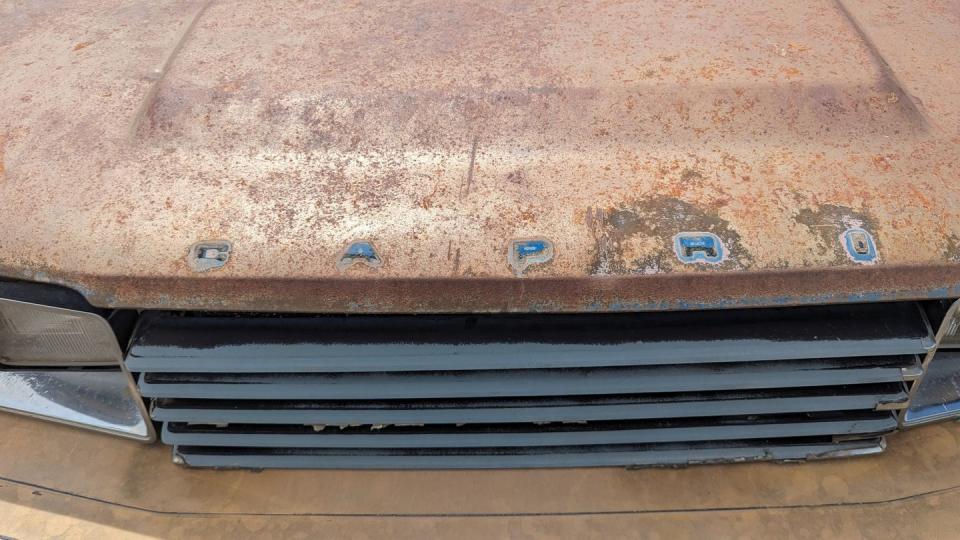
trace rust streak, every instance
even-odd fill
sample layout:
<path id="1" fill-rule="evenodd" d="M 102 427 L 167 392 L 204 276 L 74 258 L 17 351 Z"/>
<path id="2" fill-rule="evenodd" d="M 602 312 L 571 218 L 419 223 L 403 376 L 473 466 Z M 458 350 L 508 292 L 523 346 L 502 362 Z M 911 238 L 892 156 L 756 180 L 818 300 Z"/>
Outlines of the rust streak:
<path id="1" fill-rule="evenodd" d="M 469 166 L 468 168 L 466 180 L 461 191 L 461 197 L 468 195 L 472 185 L 474 176 L 476 155 L 478 143 L 478 137 L 475 136 L 472 143 Z"/>
<path id="2" fill-rule="evenodd" d="M 458 246 L 455 251 L 453 266 L 453 275 L 458 275 L 460 271 L 460 266 L 461 250 Z"/>
<path id="3" fill-rule="evenodd" d="M 143 121 L 156 99 L 161 83 L 168 72 L 175 58 L 181 50 L 201 17 L 213 2 L 213 0 L 206 0 L 196 12 L 171 50 L 160 67 L 155 69 L 151 75 L 153 81 L 136 110 L 129 131 L 131 141 L 135 139 Z"/>

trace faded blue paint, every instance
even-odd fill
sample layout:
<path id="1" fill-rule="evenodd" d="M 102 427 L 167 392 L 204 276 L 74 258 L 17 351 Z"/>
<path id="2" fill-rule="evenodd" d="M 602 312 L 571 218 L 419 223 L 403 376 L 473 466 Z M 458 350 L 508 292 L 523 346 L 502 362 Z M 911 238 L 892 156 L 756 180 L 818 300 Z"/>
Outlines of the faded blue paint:
<path id="1" fill-rule="evenodd" d="M 546 240 L 534 239 L 536 240 L 525 240 L 513 242 L 513 250 L 518 260 L 522 260 L 529 257 L 540 255 L 547 251 L 549 245 Z"/>
<path id="2" fill-rule="evenodd" d="M 870 264 L 876 262 L 877 258 L 877 252 L 875 242 L 872 235 L 862 228 L 849 228 L 843 234 L 843 241 L 845 249 L 849 257 L 856 262 L 861 263 Z M 857 251 L 855 244 L 858 238 L 865 243 L 865 250 Z"/>
<path id="3" fill-rule="evenodd" d="M 518 277 L 522 277 L 526 268 L 532 265 L 543 264 L 549 262 L 553 257 L 554 251 L 552 243 L 547 238 L 529 238 L 527 239 L 519 239 L 511 241 L 508 248 L 507 261 Z"/>
<path id="4" fill-rule="evenodd" d="M 351 243 L 341 254 L 336 264 L 337 268 L 342 272 L 356 263 L 362 263 L 373 268 L 377 268 L 382 264 L 382 260 L 371 242 L 360 240 Z"/>
<path id="5" fill-rule="evenodd" d="M 379 258 L 373 246 L 368 242 L 355 242 L 347 248 L 343 255 L 344 258 L 355 259 L 378 260 Z"/>

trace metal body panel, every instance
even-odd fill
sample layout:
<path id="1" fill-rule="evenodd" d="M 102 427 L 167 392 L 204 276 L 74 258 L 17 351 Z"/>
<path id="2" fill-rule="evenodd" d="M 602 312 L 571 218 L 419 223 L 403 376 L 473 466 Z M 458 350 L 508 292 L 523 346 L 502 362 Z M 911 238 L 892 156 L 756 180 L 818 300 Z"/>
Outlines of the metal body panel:
<path id="1" fill-rule="evenodd" d="M 925 501 L 928 493 L 955 492 L 960 480 L 960 424 L 942 422 L 889 436 L 886 453 L 865 459 L 826 460 L 802 466 L 772 466 L 765 464 L 722 464 L 705 467 L 629 469 L 614 468 L 588 469 L 423 472 L 395 470 L 371 473 L 343 471 L 222 471 L 212 474 L 176 466 L 170 460 L 170 447 L 159 445 L 148 446 L 0 412 L 0 455 L 0 478 L 25 487 L 22 494 L 0 496 L 16 508 L 45 508 L 33 533 L 17 534 L 17 513 L 5 522 L 5 535 L 26 538 L 49 536 L 52 516 L 71 515 L 157 537 L 175 536 L 187 523 L 214 521 L 210 533 L 226 528 L 225 539 L 249 535 L 251 530 L 286 526 L 286 520 L 245 521 L 243 526 L 230 526 L 245 516 L 317 516 L 300 530 L 306 537 L 331 528 L 330 521 L 369 522 L 368 536 L 383 535 L 383 516 L 399 516 L 404 523 L 424 515 L 437 516 L 437 521 L 412 526 L 411 538 L 419 538 L 451 515 L 470 515 L 450 532 L 453 537 L 476 528 L 484 519 L 501 524 L 506 515 L 561 516 L 539 532 L 548 537 L 570 524 L 571 514 L 620 515 L 651 515 L 654 519 L 601 536 L 627 537 L 639 530 L 663 531 L 665 536 L 691 539 L 721 537 L 735 531 L 750 537 L 775 537 L 784 531 L 784 512 L 807 509 L 792 518 L 790 527 L 815 534 L 847 531 L 885 538 L 893 526 L 903 537 L 917 535 L 917 525 L 954 515 L 959 499 L 928 501 L 943 512 L 914 514 L 904 501 Z M 852 512 L 874 508 L 869 515 L 855 514 L 848 520 L 810 527 L 810 510 L 827 507 Z M 475 536 L 479 539 L 507 536 L 526 527 L 520 523 L 514 528 L 485 529 Z M 744 520 L 754 523 L 760 518 L 768 519 L 769 529 L 742 528 Z M 934 528 L 922 537 L 951 537 L 950 528 Z M 163 528 L 149 525 L 150 516 L 172 516 Z M 76 505 L 94 501 L 95 510 L 77 515 Z M 712 524 L 726 515 L 721 525 L 701 530 L 689 522 Z M 65 494 L 75 501 L 67 506 L 50 498 Z M 578 537 L 594 535 L 596 530 L 584 524 Z M 664 520 L 675 522 L 676 528 L 664 531 L 660 526 Z M 118 518 L 123 508 L 141 509 Z M 908 508 L 919 521 L 904 518 Z"/>
<path id="2" fill-rule="evenodd" d="M 882 438 L 844 443 L 779 444 L 743 445 L 717 445 L 698 448 L 684 447 L 629 447 L 585 447 L 573 452 L 563 448 L 531 451 L 484 453 L 482 449 L 457 455 L 427 455 L 420 449 L 407 452 L 386 450 L 362 452 L 355 449 L 346 454 L 329 450 L 271 451 L 257 450 L 244 454 L 235 451 L 218 453 L 216 449 L 188 447 L 178 447 L 174 449 L 175 456 L 188 465 L 196 467 L 234 468 L 385 469 L 456 469 L 655 466 L 689 465 L 698 463 L 801 460 L 881 453 L 885 447 Z"/>
<path id="3" fill-rule="evenodd" d="M 806 536 L 863 536 L 871 538 L 952 538 L 959 528 L 960 424 L 938 424 L 889 437 L 886 453 L 863 459 L 824 460 L 804 466 L 773 466 L 763 463 L 644 469 L 603 468 L 484 471 L 272 471 L 220 470 L 214 474 L 172 465 L 167 447 L 145 447 L 51 424 L 37 424 L 24 418 L 0 414 L 0 451 L 6 458 L 0 462 L 0 519 L 4 524 L 4 535 L 16 538 L 46 538 L 55 530 L 82 538 L 142 535 L 155 538 L 172 538 L 187 530 L 194 538 L 235 540 L 257 531 L 282 530 L 285 536 L 314 537 L 319 529 L 331 537 L 359 538 L 388 536 L 400 540 L 437 536 L 473 540 L 517 536 L 583 538 L 629 538 L 641 534 L 681 540 L 730 537 L 779 538 L 787 531 Z M 83 468 L 63 455 L 84 456 Z"/>
<path id="4" fill-rule="evenodd" d="M 960 195 L 955 188 L 960 159 L 960 102 L 955 91 L 959 15 L 950 0 L 914 0 L 901 7 L 862 0 L 665 2 L 325 2 L 316 4 L 237 2 L 84 0 L 79 2 L 16 2 L 6 8 L 0 27 L 0 275 L 70 285 L 98 306 L 137 308 L 382 313 L 660 310 L 960 296 Z M 726 249 L 719 264 L 684 263 L 673 253 L 673 237 L 691 231 L 716 235 Z M 552 259 L 515 273 L 506 250 L 517 238 L 546 238 L 553 247 Z M 203 241 L 230 242 L 230 257 L 221 267 L 198 274 L 188 262 L 191 246 Z M 849 257 L 840 236 L 855 227 L 874 238 L 877 258 L 868 264 Z M 363 239 L 376 246 L 379 265 L 337 266 L 346 246 Z"/>

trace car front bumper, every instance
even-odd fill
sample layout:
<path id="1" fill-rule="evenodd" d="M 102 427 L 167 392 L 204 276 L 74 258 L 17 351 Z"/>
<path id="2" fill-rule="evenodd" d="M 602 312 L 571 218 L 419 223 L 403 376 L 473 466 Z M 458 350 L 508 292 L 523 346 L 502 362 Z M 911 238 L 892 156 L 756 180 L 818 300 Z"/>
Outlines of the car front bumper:
<path id="1" fill-rule="evenodd" d="M 63 537 L 124 536 L 231 538 L 280 530 L 287 537 L 310 536 L 323 529 L 331 536 L 388 535 L 401 538 L 415 536 L 504 537 L 512 534 L 622 537 L 641 534 L 674 538 L 786 536 L 946 537 L 960 525 L 956 509 L 960 502 L 960 424 L 935 424 L 891 436 L 887 453 L 862 459 L 821 461 L 800 466 L 756 463 L 680 469 L 625 470 L 621 468 L 481 471 L 205 471 L 174 466 L 164 446 L 150 446 L 0 413 L 0 509 L 0 535 L 16 538 L 48 536 L 55 532 Z"/>

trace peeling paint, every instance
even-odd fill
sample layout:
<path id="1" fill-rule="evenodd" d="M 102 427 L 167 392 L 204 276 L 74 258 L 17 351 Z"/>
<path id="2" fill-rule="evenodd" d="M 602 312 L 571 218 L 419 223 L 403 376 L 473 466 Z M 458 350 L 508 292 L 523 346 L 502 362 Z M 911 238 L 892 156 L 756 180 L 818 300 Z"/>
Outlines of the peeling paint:
<path id="1" fill-rule="evenodd" d="M 853 229 L 873 229 L 873 219 L 865 212 L 838 205 L 825 204 L 813 209 L 805 208 L 800 210 L 797 215 L 797 221 L 808 228 L 820 241 L 818 248 L 821 253 L 831 255 L 833 264 L 840 264 L 845 260 L 854 260 L 852 256 L 848 255 L 846 248 L 845 231 Z M 880 244 L 874 237 L 875 251 L 879 250 Z"/>
<path id="2" fill-rule="evenodd" d="M 674 240 L 677 235 L 691 231 L 702 231 L 706 234 L 716 236 L 727 248 L 727 253 L 716 262 L 718 267 L 726 269 L 747 269 L 753 259 L 740 243 L 740 235 L 731 228 L 727 221 L 708 211 L 681 200 L 662 197 L 655 197 L 649 199 L 633 201 L 608 209 L 588 209 L 586 225 L 590 228 L 595 239 L 594 259 L 590 268 L 590 275 L 629 274 L 648 274 L 674 271 L 682 263 L 682 259 L 678 261 L 674 254 Z M 640 249 L 631 249 L 634 237 L 641 237 L 647 241 Z"/>
<path id="3" fill-rule="evenodd" d="M 513 240 L 509 243 L 507 259 L 509 264 L 518 277 L 523 275 L 524 271 L 529 267 L 535 265 L 541 265 L 547 263 L 553 259 L 554 255 L 554 245 L 549 239 L 539 238 L 530 238 Z"/>

